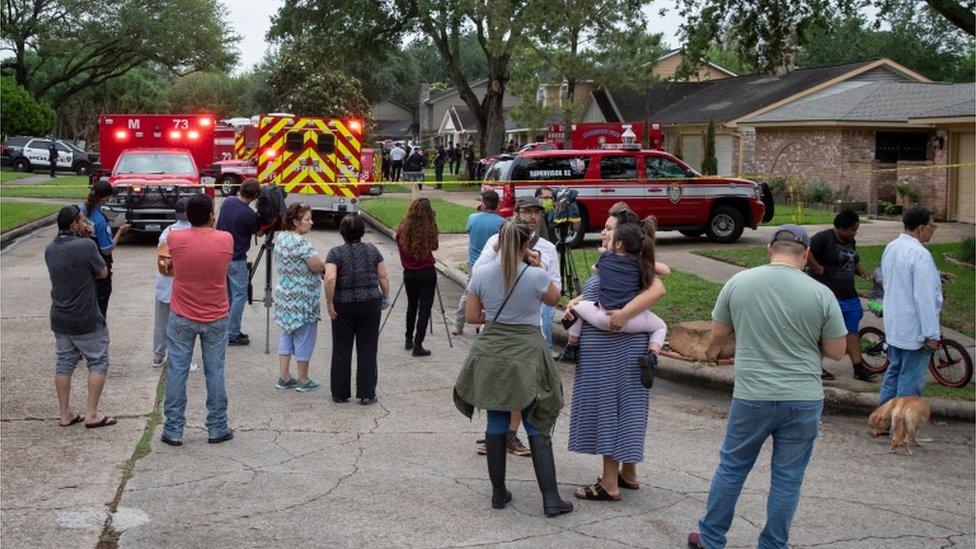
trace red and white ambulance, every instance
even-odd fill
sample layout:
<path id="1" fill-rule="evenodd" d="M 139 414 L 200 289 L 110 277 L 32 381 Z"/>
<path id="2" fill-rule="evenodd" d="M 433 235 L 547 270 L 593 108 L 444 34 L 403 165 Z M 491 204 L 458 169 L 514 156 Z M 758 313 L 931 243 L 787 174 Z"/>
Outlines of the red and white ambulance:
<path id="1" fill-rule="evenodd" d="M 158 232 L 175 221 L 175 203 L 181 197 L 205 192 L 213 197 L 213 179 L 205 170 L 212 164 L 214 157 L 214 117 L 210 114 L 107 114 L 99 117 L 100 161 L 92 167 L 91 182 L 104 178 L 112 185 L 114 193 L 103 210 L 113 227 L 128 223 L 133 231 Z"/>

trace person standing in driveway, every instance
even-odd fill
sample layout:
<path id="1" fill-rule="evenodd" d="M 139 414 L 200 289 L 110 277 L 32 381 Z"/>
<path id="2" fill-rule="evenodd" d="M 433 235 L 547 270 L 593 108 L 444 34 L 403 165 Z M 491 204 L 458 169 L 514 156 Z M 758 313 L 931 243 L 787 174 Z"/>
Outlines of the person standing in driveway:
<path id="1" fill-rule="evenodd" d="M 56 171 L 57 161 L 59 157 L 59 152 L 54 141 L 52 139 L 49 143 L 48 151 L 49 151 L 50 175 L 51 179 L 56 177 Z"/>
<path id="2" fill-rule="evenodd" d="M 444 166 L 447 161 L 447 153 L 444 147 L 441 143 L 437 143 L 435 150 L 435 155 L 434 162 L 435 172 L 436 188 L 439 189 L 442 187 L 441 183 L 443 179 Z"/>
<path id="3" fill-rule="evenodd" d="M 940 313 L 943 301 L 940 274 L 930 253 L 922 244 L 929 241 L 937 227 L 932 221 L 932 212 L 919 206 L 907 209 L 903 216 L 904 232 L 885 247 L 881 261 L 882 278 L 884 286 L 884 320 L 889 366 L 886 371 L 879 396 L 879 406 L 894 397 L 919 396 L 924 386 L 927 371 L 926 367 L 941 338 Z"/>
<path id="4" fill-rule="evenodd" d="M 186 214 L 192 228 L 170 233 L 167 240 L 171 258 L 162 266 L 174 275 L 167 335 L 167 349 L 169 360 L 164 405 L 165 421 L 161 441 L 171 446 L 181 446 L 185 424 L 186 394 L 186 382 L 196 339 L 200 338 L 207 395 L 206 402 L 207 409 L 206 426 L 209 443 L 215 444 L 231 440 L 234 434 L 227 421 L 227 397 L 224 376 L 229 305 L 227 272 L 234 252 L 234 238 L 227 232 L 214 230 L 214 210 L 212 198 L 204 194 L 196 194 L 188 199 Z"/>
<path id="5" fill-rule="evenodd" d="M 390 180 L 395 181 L 399 181 L 403 167 L 404 160 L 406 156 L 406 152 L 399 142 L 394 145 L 389 154 L 391 167 L 390 168 Z"/>
<path id="6" fill-rule="evenodd" d="M 50 326 L 55 335 L 56 349 L 55 385 L 60 408 L 60 426 L 67 427 L 83 421 L 89 429 L 114 425 L 117 420 L 97 411 L 109 364 L 109 335 L 104 317 L 99 309 L 95 282 L 108 276 L 108 268 L 95 243 L 90 239 L 84 215 L 78 206 L 72 205 L 60 209 L 57 219 L 59 233 L 45 249 L 44 256 L 51 282 Z M 71 410 L 69 403 L 72 373 L 82 357 L 86 358 L 88 369 L 88 395 L 84 416 Z"/>
<path id="7" fill-rule="evenodd" d="M 483 191 L 481 196 L 482 200 L 483 210 L 472 214 L 468 217 L 466 228 L 469 240 L 468 265 L 469 280 L 473 273 L 473 269 L 488 239 L 498 234 L 499 229 L 504 222 L 503 218 L 496 213 L 499 201 L 499 195 L 493 190 Z M 459 302 L 452 333 L 457 336 L 462 335 L 465 322 L 466 299 L 467 293 L 463 291 Z"/>
<path id="8" fill-rule="evenodd" d="M 101 209 L 107 202 L 112 195 L 113 191 L 109 182 L 100 180 L 95 183 L 81 208 L 81 212 L 92 224 L 92 232 L 91 236 L 95 241 L 108 267 L 108 275 L 96 281 L 99 308 L 103 317 L 107 319 L 107 312 L 109 301 L 112 291 L 112 277 L 113 253 L 122 236 L 128 232 L 129 224 L 122 225 L 113 237 L 109 223 Z"/>
<path id="9" fill-rule="evenodd" d="M 802 272 L 808 261 L 810 240 L 804 229 L 796 225 L 785 225 L 776 230 L 768 249 L 771 263 L 735 274 L 723 287 L 713 309 L 712 335 L 716 340 L 735 334 L 734 389 L 725 438 L 719 454 L 719 463 L 712 479 L 704 516 L 699 521 L 699 531 L 689 534 L 688 547 L 723 548 L 734 517 L 736 504 L 743 486 L 766 440 L 772 436 L 771 481 L 766 504 L 766 523 L 759 537 L 758 548 L 788 548 L 790 527 L 799 502 L 800 491 L 818 432 L 824 396 L 820 375 L 823 356 L 837 360 L 845 355 L 847 330 L 837 300 L 829 290 Z"/>
<path id="10" fill-rule="evenodd" d="M 216 226 L 217 230 L 228 232 L 233 236 L 234 246 L 233 257 L 227 275 L 227 287 L 230 304 L 230 313 L 227 333 L 229 346 L 249 345 L 249 336 L 241 332 L 243 311 L 245 306 L 248 282 L 247 254 L 253 236 L 259 232 L 259 223 L 257 214 L 250 206 L 260 193 L 260 185 L 256 179 L 249 179 L 243 182 L 237 196 L 224 199 Z"/>
<path id="11" fill-rule="evenodd" d="M 431 351 L 423 347 L 437 284 L 437 273 L 432 252 L 438 250 L 438 230 L 430 201 L 426 198 L 418 198 L 410 206 L 407 215 L 398 227 L 395 235 L 402 266 L 404 270 L 403 281 L 407 297 L 405 349 L 412 351 L 412 356 L 417 357 L 429 356 Z"/>
<path id="12" fill-rule="evenodd" d="M 810 251 L 807 268 L 813 278 L 825 285 L 834 293 L 843 314 L 848 331 L 847 340 L 847 353 L 851 360 L 854 378 L 864 381 L 870 381 L 874 376 L 863 367 L 859 334 L 859 325 L 864 313 L 855 286 L 855 276 L 871 278 L 872 274 L 863 270 L 860 264 L 855 239 L 859 226 L 859 219 L 856 213 L 850 210 L 845 210 L 837 214 L 833 222 L 834 228 L 819 232 L 811 238 Z M 835 376 L 823 368 L 821 376 L 823 380 L 834 380 Z"/>

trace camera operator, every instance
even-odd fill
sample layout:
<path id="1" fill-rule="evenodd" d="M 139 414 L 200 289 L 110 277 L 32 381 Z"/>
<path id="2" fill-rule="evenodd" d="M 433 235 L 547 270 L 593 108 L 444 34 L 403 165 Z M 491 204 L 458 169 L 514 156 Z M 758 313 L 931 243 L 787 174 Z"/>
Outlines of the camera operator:
<path id="1" fill-rule="evenodd" d="M 230 313 L 227 333 L 229 346 L 249 345 L 249 336 L 241 332 L 242 316 L 247 295 L 248 279 L 247 252 L 250 247 L 252 235 L 259 234 L 259 223 L 258 214 L 249 206 L 260 194 L 260 183 L 254 179 L 248 179 L 242 183 L 237 196 L 227 198 L 221 206 L 216 229 L 230 233 L 233 237 L 234 243 L 233 256 L 227 275 L 227 285 L 230 302 Z"/>

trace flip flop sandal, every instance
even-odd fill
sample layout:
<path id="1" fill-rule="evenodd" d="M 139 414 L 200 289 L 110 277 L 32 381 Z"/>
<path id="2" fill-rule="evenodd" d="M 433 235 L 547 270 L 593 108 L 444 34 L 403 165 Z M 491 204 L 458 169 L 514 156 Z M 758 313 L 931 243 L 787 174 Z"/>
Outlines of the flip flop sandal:
<path id="1" fill-rule="evenodd" d="M 89 429 L 98 428 L 115 425 L 117 423 L 116 419 L 108 416 L 104 416 L 100 422 L 92 424 L 85 424 L 85 427 Z"/>
<path id="2" fill-rule="evenodd" d="M 84 417 L 79 414 L 76 414 L 76 415 L 70 422 L 66 424 L 61 424 L 59 421 L 59 426 L 62 427 L 68 427 L 83 421 Z"/>
<path id="3" fill-rule="evenodd" d="M 608 493 L 600 483 L 592 485 L 583 486 L 583 495 L 581 496 L 578 490 L 574 490 L 574 496 L 579 499 L 603 501 L 616 501 L 620 500 L 620 496 L 614 496 Z"/>
<path id="4" fill-rule="evenodd" d="M 638 490 L 640 487 L 639 483 L 632 483 L 623 478 L 622 476 L 618 475 L 618 486 L 630 490 Z M 597 483 L 602 482 L 602 476 L 599 476 Z"/>

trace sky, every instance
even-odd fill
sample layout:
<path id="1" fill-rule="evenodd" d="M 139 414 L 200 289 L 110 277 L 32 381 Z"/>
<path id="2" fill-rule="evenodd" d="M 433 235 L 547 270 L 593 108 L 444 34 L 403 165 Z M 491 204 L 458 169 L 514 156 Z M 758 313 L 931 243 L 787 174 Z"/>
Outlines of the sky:
<path id="1" fill-rule="evenodd" d="M 271 18 L 282 4 L 284 0 L 223 0 L 228 12 L 228 19 L 236 34 L 241 37 L 238 43 L 239 61 L 235 72 L 239 73 L 247 71 L 261 60 L 268 45 L 264 37 L 270 26 Z M 672 9 L 663 19 L 658 13 L 662 7 L 669 8 L 673 7 L 673 0 L 654 0 L 644 11 L 650 23 L 650 30 L 663 33 L 665 42 L 673 47 L 677 46 L 676 32 L 682 20 Z"/>

